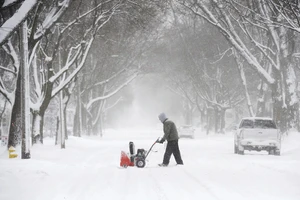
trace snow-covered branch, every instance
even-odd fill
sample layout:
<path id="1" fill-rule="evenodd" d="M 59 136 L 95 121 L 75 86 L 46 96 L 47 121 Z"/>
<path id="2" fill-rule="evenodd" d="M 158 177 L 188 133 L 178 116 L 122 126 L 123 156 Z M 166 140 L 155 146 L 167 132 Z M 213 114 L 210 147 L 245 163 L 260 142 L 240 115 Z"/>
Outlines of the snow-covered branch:
<path id="1" fill-rule="evenodd" d="M 168 89 L 175 94 L 176 94 L 184 99 L 187 98 L 185 96 L 171 87 L 167 86 Z"/>
<path id="2" fill-rule="evenodd" d="M 29 13 L 34 7 L 37 4 L 38 0 L 25 0 L 15 14 L 4 23 L 0 28 L 0 46 L 4 45 L 3 44 L 20 25 L 27 17 Z"/>
<path id="3" fill-rule="evenodd" d="M 108 11 L 104 13 L 109 13 L 109 16 L 101 15 L 97 18 L 95 26 L 93 31 L 94 31 L 88 43 L 86 44 L 85 45 L 83 41 L 80 45 L 80 48 L 77 49 L 77 53 L 72 57 L 71 61 L 67 62 L 66 66 L 62 68 L 58 74 L 53 79 L 51 78 L 52 81 L 56 80 L 58 77 L 65 73 L 65 71 L 69 69 L 70 65 L 72 65 L 78 58 L 76 57 L 80 56 L 79 52 L 83 52 L 81 56 L 81 60 L 79 64 L 76 68 L 68 77 L 61 80 L 59 86 L 52 90 L 51 96 L 53 97 L 57 94 L 77 75 L 84 65 L 86 60 L 92 44 L 95 38 L 95 35 L 100 28 L 101 28 L 110 20 L 114 13 L 115 5 L 111 10 L 110 14 Z M 101 24 L 97 24 L 101 21 L 99 20 L 102 20 Z M 86 46 L 83 49 L 82 46 Z M 69 53 L 69 58 L 71 57 Z"/>
<path id="4" fill-rule="evenodd" d="M 245 32 L 250 39 L 250 40 L 267 59 L 271 64 L 274 68 L 279 69 L 279 68 L 278 64 L 280 63 L 275 63 L 273 59 L 271 57 L 266 51 L 267 49 L 270 53 L 271 51 L 272 56 L 276 56 L 276 54 L 273 50 L 266 46 L 256 41 L 253 36 L 252 36 L 247 28 L 248 27 L 244 27 Z"/>
<path id="5" fill-rule="evenodd" d="M 223 52 L 220 56 L 220 58 L 215 61 L 211 62 L 211 64 L 215 64 L 219 62 L 219 61 L 223 59 L 223 58 L 226 54 L 227 52 L 232 51 L 232 48 L 229 48 Z"/>
<path id="6" fill-rule="evenodd" d="M 83 14 L 82 14 L 72 21 L 70 22 L 63 28 L 62 29 L 60 33 L 60 34 L 65 32 L 67 30 L 72 26 L 82 19 L 83 18 L 90 14 L 91 13 L 96 10 L 100 7 L 112 1 L 113 0 L 107 0 L 107 1 L 100 3 L 96 6 Z"/>
<path id="7" fill-rule="evenodd" d="M 100 85 L 102 85 L 109 82 L 115 78 L 122 73 L 126 71 L 126 68 L 125 68 L 123 69 L 122 69 L 107 79 L 103 81 L 101 81 L 97 83 L 90 87 L 102 86 Z M 89 87 L 88 89 L 90 89 Z"/>
<path id="8" fill-rule="evenodd" d="M 70 0 L 65 0 L 62 2 L 60 2 L 57 4 L 58 6 L 52 8 L 48 15 L 46 17 L 42 24 L 41 24 L 37 30 L 34 35 L 34 39 L 37 40 L 43 36 L 47 30 L 49 30 L 52 26 L 56 25 L 55 24 L 58 20 L 63 14 L 68 7 L 70 3 Z"/>
<path id="9" fill-rule="evenodd" d="M 92 44 L 94 40 L 94 37 L 92 37 L 89 42 L 88 42 L 84 48 L 84 52 L 83 54 L 80 62 L 76 69 L 69 75 L 68 76 L 65 80 L 62 80 L 58 86 L 54 89 L 52 90 L 51 97 L 53 97 L 59 93 L 66 85 L 68 85 L 71 80 L 75 78 L 76 74 L 77 75 L 84 65 L 85 62 L 89 51 Z"/>
<path id="10" fill-rule="evenodd" d="M 103 109 L 103 113 L 104 113 L 113 108 L 114 107 L 124 99 L 121 97 L 119 97 L 114 103 Z"/>
<path id="11" fill-rule="evenodd" d="M 138 76 L 138 73 L 135 73 L 135 74 L 131 76 L 128 80 L 113 91 L 110 93 L 106 95 L 99 97 L 93 99 L 89 101 L 89 102 L 86 106 L 87 109 L 91 109 L 90 108 L 95 102 L 103 100 L 111 97 L 117 93 L 123 88 L 126 86 Z"/>
<path id="12" fill-rule="evenodd" d="M 244 43 L 236 31 L 235 26 L 234 26 L 229 18 L 227 13 L 221 8 L 219 8 L 216 1 L 212 1 L 215 3 L 213 3 L 214 8 L 218 10 L 219 14 L 218 16 L 215 16 L 208 8 L 205 2 L 201 1 L 197 5 L 199 9 L 197 10 L 193 8 L 190 6 L 183 4 L 186 7 L 196 15 L 201 17 L 208 21 L 211 24 L 218 28 L 220 31 L 227 39 L 232 45 L 247 61 L 258 73 L 258 74 L 270 84 L 271 84 L 275 83 L 275 79 L 265 70 L 257 60 L 257 59 L 250 51 Z M 226 27 L 220 23 L 219 19 L 221 19 L 225 21 L 227 27 Z M 198 12 L 201 10 L 203 13 Z"/>
<path id="13" fill-rule="evenodd" d="M 15 75 L 16 75 L 16 72 L 10 69 L 4 67 L 0 65 L 0 70 L 3 70 L 11 73 Z"/>
<path id="14" fill-rule="evenodd" d="M 9 39 L 7 43 L 3 46 L 3 48 L 10 57 L 12 62 L 14 66 L 14 71 L 16 75 L 18 75 L 20 67 L 20 63 L 19 58 L 15 49 L 12 44 L 11 40 Z M 9 103 L 13 105 L 15 101 L 14 91 L 10 92 L 9 92 L 5 86 L 4 82 L 3 81 L 1 77 L 0 80 L 0 93 L 7 99 Z"/>
<path id="15" fill-rule="evenodd" d="M 77 47 L 72 47 L 69 52 L 68 57 L 66 63 L 66 65 L 61 69 L 53 76 L 48 80 L 53 83 L 61 76 L 67 71 L 69 70 L 69 69 L 74 63 L 78 58 L 82 52 L 82 48 L 85 44 L 83 43 L 76 46 Z M 74 54 L 72 53 L 74 49 L 75 50 L 76 50 Z"/>

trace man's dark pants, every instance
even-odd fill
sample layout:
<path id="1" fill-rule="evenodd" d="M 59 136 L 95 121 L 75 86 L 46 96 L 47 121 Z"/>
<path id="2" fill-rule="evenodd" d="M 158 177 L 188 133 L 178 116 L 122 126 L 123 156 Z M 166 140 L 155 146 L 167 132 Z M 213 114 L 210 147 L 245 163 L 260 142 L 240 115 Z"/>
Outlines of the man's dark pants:
<path id="1" fill-rule="evenodd" d="M 173 154 L 177 164 L 183 164 L 183 163 L 180 152 L 178 144 L 178 140 L 174 140 L 172 141 L 168 141 L 167 144 L 166 150 L 164 155 L 163 164 L 168 165 L 170 160 L 171 155 Z"/>

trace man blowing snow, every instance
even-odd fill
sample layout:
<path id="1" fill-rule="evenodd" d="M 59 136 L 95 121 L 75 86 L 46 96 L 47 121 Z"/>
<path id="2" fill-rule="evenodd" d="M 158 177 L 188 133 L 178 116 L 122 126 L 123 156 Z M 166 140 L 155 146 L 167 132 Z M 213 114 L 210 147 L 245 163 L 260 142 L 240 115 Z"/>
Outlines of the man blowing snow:
<path id="1" fill-rule="evenodd" d="M 177 130 L 176 126 L 173 121 L 169 120 L 166 116 L 165 113 L 161 113 L 158 117 L 159 119 L 163 124 L 163 128 L 164 134 L 163 138 L 159 141 L 159 143 L 163 143 L 166 139 L 167 141 L 167 145 L 164 156 L 162 164 L 159 164 L 159 166 L 168 166 L 170 159 L 170 158 L 173 153 L 177 165 L 183 165 L 183 163 L 180 152 L 178 144 L 178 139 L 179 139 Z"/>

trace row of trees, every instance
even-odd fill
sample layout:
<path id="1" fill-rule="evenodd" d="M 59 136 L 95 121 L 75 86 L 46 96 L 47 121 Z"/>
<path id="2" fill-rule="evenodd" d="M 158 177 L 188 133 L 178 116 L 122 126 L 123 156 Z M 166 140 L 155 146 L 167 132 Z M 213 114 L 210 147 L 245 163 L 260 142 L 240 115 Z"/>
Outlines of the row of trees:
<path id="1" fill-rule="evenodd" d="M 274 0 L 265 1 L 261 0 L 248 0 L 244 1 L 228 0 L 172 0 L 170 4 L 169 18 L 172 18 L 164 37 L 160 44 L 164 52 L 168 52 L 166 56 L 160 57 L 160 62 L 169 67 L 165 71 L 169 76 L 170 89 L 182 97 L 186 108 L 187 123 L 191 123 L 191 113 L 197 110 L 201 115 L 201 124 L 206 124 L 207 132 L 212 129 L 216 132 L 224 132 L 226 110 L 235 109 L 237 114 L 246 104 L 248 111 L 248 116 L 266 116 L 273 117 L 283 133 L 292 128 L 300 130 L 299 113 L 299 99 L 297 78 L 299 71 L 299 50 L 298 39 L 300 25 L 299 2 L 287 0 L 280 1 Z"/>
<path id="2" fill-rule="evenodd" d="M 141 1 L 99 0 L 88 1 L 76 0 L 58 0 L 52 1 L 32 0 L 7 2 L 1 6 L 0 51 L 0 92 L 5 101 L 6 109 L 10 111 L 9 136 L 8 147 L 22 143 L 22 158 L 30 158 L 30 137 L 32 144 L 39 142 L 43 143 L 44 133 L 44 122 L 45 114 L 51 102 L 59 102 L 54 108 L 60 108 L 59 123 L 61 135 L 61 147 L 66 147 L 64 142 L 67 128 L 66 117 L 66 109 L 71 98 L 76 107 L 74 134 L 79 136 L 83 133 L 92 134 L 101 133 L 103 114 L 121 100 L 107 105 L 107 100 L 123 88 L 142 72 L 143 65 L 142 54 L 150 48 L 149 44 L 154 41 L 155 35 L 151 31 L 154 24 L 158 23 L 157 18 L 163 10 L 164 3 L 155 1 Z"/>
<path id="3" fill-rule="evenodd" d="M 102 133 L 104 113 L 123 100 L 107 101 L 133 80 L 141 73 L 158 72 L 167 76 L 167 87 L 182 97 L 185 110 L 186 123 L 191 123 L 193 112 L 197 109 L 201 117 L 201 124 L 206 124 L 207 131 L 224 132 L 226 111 L 230 109 L 240 110 L 246 105 L 249 116 L 273 116 L 283 133 L 292 127 L 300 129 L 297 73 L 299 73 L 298 60 L 299 56 L 297 43 L 300 26 L 299 1 L 279 0 L 247 0 L 242 2 L 233 0 L 172 0 L 168 1 L 126 0 L 95 0 L 87 2 L 80 0 L 55 0 L 51 2 L 44 0 L 1 1 L 0 16 L 0 85 L 1 103 L 0 108 L 1 120 L 6 110 L 10 111 L 9 120 L 9 139 L 8 146 L 15 146 L 22 142 L 24 157 L 29 157 L 29 137 L 33 144 L 38 141 L 43 143 L 45 113 L 49 111 L 49 107 L 56 109 L 56 114 L 60 110 L 59 117 L 62 148 L 67 130 L 66 109 L 70 102 L 75 109 L 73 133 L 78 136 L 84 133 L 89 135 Z"/>
<path id="4" fill-rule="evenodd" d="M 298 45 L 297 45 L 299 30 L 299 1 L 279 1 L 275 0 L 265 1 L 257 1 L 249 0 L 241 2 L 232 0 L 223 1 L 213 0 L 209 1 L 177 1 L 177 4 L 194 16 L 206 22 L 218 30 L 222 37 L 227 42 L 234 59 L 242 81 L 250 115 L 264 116 L 266 107 L 266 98 L 270 92 L 273 116 L 282 131 L 286 131 L 293 126 L 299 130 L 299 101 L 297 93 L 297 86 L 296 71 L 298 69 Z M 254 112 L 247 88 L 249 87 L 246 80 L 245 71 L 249 66 L 260 78 L 256 78 L 258 93 L 258 99 L 256 112 Z"/>

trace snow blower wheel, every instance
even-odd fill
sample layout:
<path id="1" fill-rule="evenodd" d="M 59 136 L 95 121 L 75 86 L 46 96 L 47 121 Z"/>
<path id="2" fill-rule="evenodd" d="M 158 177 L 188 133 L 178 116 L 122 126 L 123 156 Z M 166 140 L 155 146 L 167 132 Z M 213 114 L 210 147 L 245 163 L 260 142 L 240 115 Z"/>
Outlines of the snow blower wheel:
<path id="1" fill-rule="evenodd" d="M 136 161 L 136 165 L 138 168 L 142 168 L 145 167 L 145 163 L 146 164 L 144 159 L 142 158 L 137 158 Z"/>

